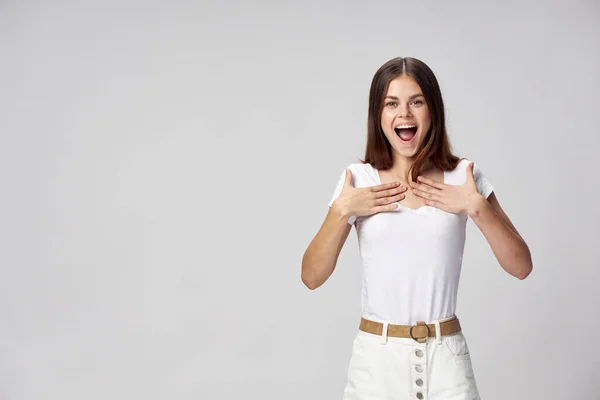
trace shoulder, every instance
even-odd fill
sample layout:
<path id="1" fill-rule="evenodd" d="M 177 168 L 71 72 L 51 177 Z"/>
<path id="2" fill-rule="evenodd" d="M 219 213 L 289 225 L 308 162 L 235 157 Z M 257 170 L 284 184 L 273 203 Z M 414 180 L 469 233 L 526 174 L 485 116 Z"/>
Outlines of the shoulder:
<path id="1" fill-rule="evenodd" d="M 467 177 L 467 168 L 470 163 L 473 163 L 473 178 L 477 187 L 479 192 L 486 198 L 494 191 L 494 186 L 486 176 L 483 172 L 480 166 L 475 162 L 469 159 L 464 158 L 460 160 L 460 161 L 455 170 L 458 171 L 454 179 L 460 184 L 462 184 L 466 181 Z"/>
<path id="2" fill-rule="evenodd" d="M 465 158 L 461 158 L 457 164 L 457 165 L 453 171 L 448 171 L 451 173 L 453 172 L 461 174 L 465 171 L 469 165 L 469 164 L 473 163 L 474 171 L 479 169 L 479 165 L 474 161 L 471 159 Z"/>
<path id="3" fill-rule="evenodd" d="M 476 181 L 484 177 L 482 171 L 477 162 L 467 158 L 461 158 L 454 170 L 446 172 L 448 177 L 449 177 L 449 181 L 454 184 L 463 184 L 465 181 L 467 168 L 469 164 L 473 163 L 473 175 Z"/>
<path id="4" fill-rule="evenodd" d="M 346 169 L 348 169 L 354 173 L 364 175 L 362 174 L 372 175 L 374 171 L 374 168 L 368 163 L 351 163 L 346 166 Z"/>
<path id="5" fill-rule="evenodd" d="M 453 182 L 462 180 L 460 179 L 465 176 L 464 174 L 466 170 L 466 168 L 471 161 L 470 160 L 465 158 L 461 158 L 454 169 L 446 172 L 448 179 Z"/>
<path id="6" fill-rule="evenodd" d="M 344 168 L 352 171 L 353 183 L 355 187 L 363 187 L 375 185 L 377 182 L 377 172 L 371 164 L 367 163 L 362 163 L 358 162 L 349 164 Z"/>

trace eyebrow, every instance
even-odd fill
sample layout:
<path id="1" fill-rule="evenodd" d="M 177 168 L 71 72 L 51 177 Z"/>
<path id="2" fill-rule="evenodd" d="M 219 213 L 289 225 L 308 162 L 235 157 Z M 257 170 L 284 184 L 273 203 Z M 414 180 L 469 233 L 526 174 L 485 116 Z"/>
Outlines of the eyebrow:
<path id="1" fill-rule="evenodd" d="M 411 100 L 415 98 L 424 96 L 424 95 L 420 93 L 418 94 L 414 94 L 409 97 L 409 100 Z M 389 98 L 395 100 L 399 100 L 399 98 L 395 96 L 387 96 L 384 98 Z"/>

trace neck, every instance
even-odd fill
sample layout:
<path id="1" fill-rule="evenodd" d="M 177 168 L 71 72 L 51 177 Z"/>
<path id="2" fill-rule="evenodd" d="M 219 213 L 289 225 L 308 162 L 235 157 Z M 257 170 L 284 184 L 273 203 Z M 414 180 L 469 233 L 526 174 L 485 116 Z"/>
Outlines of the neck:
<path id="1" fill-rule="evenodd" d="M 395 158 L 393 166 L 389 170 L 394 176 L 403 178 L 407 177 L 408 172 L 411 167 L 414 163 L 414 159 L 400 156 Z M 432 168 L 432 165 L 428 159 L 423 165 L 421 173 L 422 174 Z M 409 175 L 408 180 L 413 181 Z"/>

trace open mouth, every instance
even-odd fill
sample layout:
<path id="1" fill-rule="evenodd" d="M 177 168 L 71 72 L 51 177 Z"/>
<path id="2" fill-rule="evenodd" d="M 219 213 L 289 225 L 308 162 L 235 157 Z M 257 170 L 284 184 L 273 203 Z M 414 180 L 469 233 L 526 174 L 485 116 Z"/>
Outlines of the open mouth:
<path id="1" fill-rule="evenodd" d="M 414 138 L 418 128 L 417 127 L 416 125 L 401 125 L 403 126 L 395 127 L 394 130 L 402 142 L 409 142 Z"/>

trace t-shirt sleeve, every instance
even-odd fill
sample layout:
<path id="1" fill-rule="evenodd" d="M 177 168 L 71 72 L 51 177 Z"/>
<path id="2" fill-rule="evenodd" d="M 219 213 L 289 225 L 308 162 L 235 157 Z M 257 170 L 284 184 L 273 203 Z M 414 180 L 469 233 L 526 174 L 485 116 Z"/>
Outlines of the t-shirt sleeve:
<path id="1" fill-rule="evenodd" d="M 342 170 L 342 171 L 339 179 L 337 183 L 332 196 L 328 204 L 329 207 L 331 207 L 334 201 L 338 198 L 341 193 L 344 184 L 345 178 L 345 170 L 348 169 L 351 171 L 353 170 L 349 166 Z M 348 219 L 348 224 L 353 225 L 356 219 L 356 216 L 350 216 Z M 354 171 L 353 173 L 352 182 L 354 186 Z"/>
<path id="2" fill-rule="evenodd" d="M 493 185 L 487 178 L 484 174 L 480 167 L 474 162 L 473 170 L 473 174 L 477 188 L 479 192 L 484 198 L 488 198 L 494 189 Z"/>

